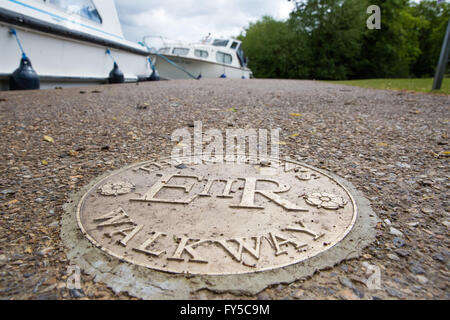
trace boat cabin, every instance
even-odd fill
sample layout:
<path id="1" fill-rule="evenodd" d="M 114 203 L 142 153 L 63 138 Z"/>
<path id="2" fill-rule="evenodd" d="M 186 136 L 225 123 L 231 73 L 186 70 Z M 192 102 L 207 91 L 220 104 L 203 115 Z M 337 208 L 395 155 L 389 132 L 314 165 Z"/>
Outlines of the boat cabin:
<path id="1" fill-rule="evenodd" d="M 241 41 L 234 39 L 214 39 L 209 41 L 205 40 L 197 44 L 187 44 L 183 45 L 182 43 L 167 44 L 158 50 L 158 53 L 162 55 L 197 60 L 225 65 L 228 65 L 240 68 L 247 68 L 247 60 L 244 55 Z"/>

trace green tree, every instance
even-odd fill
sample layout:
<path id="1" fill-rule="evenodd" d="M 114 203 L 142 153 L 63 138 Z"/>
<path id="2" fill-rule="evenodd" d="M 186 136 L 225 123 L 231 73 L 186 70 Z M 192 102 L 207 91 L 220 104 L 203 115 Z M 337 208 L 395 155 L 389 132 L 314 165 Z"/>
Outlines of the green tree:
<path id="1" fill-rule="evenodd" d="M 421 20 L 420 18 L 414 17 L 410 9 L 410 5 L 409 0 L 372 0 L 371 4 L 378 5 L 381 9 L 381 30 L 370 30 L 366 29 L 364 36 L 362 50 L 356 66 L 357 72 L 357 77 L 361 78 L 406 77 L 410 76 L 410 67 L 421 53 L 419 42 L 420 28 L 426 25 L 426 21 Z"/>
<path id="2" fill-rule="evenodd" d="M 317 79 L 346 79 L 354 75 L 354 64 L 360 53 L 365 25 L 365 14 L 368 3 L 364 0 L 309 0 L 305 2 L 297 2 L 295 11 L 291 15 L 289 23 L 297 32 L 304 32 L 307 36 L 307 45 L 311 53 L 312 58 L 308 63 L 310 71 L 310 77 Z"/>
<path id="3" fill-rule="evenodd" d="M 250 61 L 250 66 L 256 77 L 277 78 L 304 78 L 338 80 L 352 78 L 403 78 L 411 76 L 432 76 L 434 72 L 450 14 L 450 3 L 437 4 L 435 0 L 428 0 L 418 3 L 408 0 L 304 0 L 296 2 L 296 6 L 287 21 L 277 21 L 269 17 L 264 17 L 259 21 L 250 25 L 240 37 Z M 368 30 L 366 23 L 369 16 L 366 11 L 369 5 L 378 5 L 381 9 L 381 29 Z"/>
<path id="4" fill-rule="evenodd" d="M 417 77 L 427 77 L 434 76 L 435 70 L 440 53 L 442 43 L 450 16 L 450 4 L 445 2 L 439 4 L 434 0 L 430 0 L 426 1 L 422 1 L 419 3 L 412 3 L 411 13 L 422 21 L 419 31 L 419 40 L 420 54 L 411 67 L 411 72 Z"/>
<path id="5" fill-rule="evenodd" d="M 243 47 L 246 54 L 249 58 L 249 66 L 252 70 L 255 77 L 270 78 L 304 78 L 308 77 L 308 71 L 304 64 L 298 64 L 299 61 L 306 60 L 301 56 L 307 54 L 305 50 L 301 49 L 304 41 L 301 36 L 292 31 L 286 22 L 281 21 L 277 21 L 270 17 L 266 16 L 259 21 L 252 24 L 245 30 L 245 34 L 241 34 L 238 38 L 243 41 Z"/>

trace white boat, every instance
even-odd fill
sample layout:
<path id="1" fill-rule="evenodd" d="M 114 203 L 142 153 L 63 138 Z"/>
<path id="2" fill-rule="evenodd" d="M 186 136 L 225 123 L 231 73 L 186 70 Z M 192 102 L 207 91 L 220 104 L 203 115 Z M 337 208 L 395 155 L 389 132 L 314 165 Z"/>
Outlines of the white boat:
<path id="1" fill-rule="evenodd" d="M 164 42 L 164 45 L 158 50 L 154 49 L 150 49 L 150 55 L 155 66 L 158 71 L 161 78 L 169 80 L 178 79 L 199 78 L 221 78 L 248 79 L 252 77 L 252 72 L 247 66 L 247 60 L 244 54 L 241 41 L 234 39 L 213 39 L 208 36 L 198 43 L 170 42 Z M 143 41 L 149 49 L 151 47 L 147 42 L 147 36 Z"/>
<path id="2" fill-rule="evenodd" d="M 114 0 L 0 0 L 0 89 L 7 90 L 9 86 L 9 79 L 12 74 L 19 66 L 22 56 L 20 45 L 30 61 L 40 80 L 40 88 L 48 88 L 59 86 L 76 86 L 88 84 L 96 84 L 108 82 L 115 61 L 123 74 L 123 81 L 132 82 L 149 78 L 153 71 L 148 56 L 148 51 L 145 46 L 125 40 L 115 6 Z"/>

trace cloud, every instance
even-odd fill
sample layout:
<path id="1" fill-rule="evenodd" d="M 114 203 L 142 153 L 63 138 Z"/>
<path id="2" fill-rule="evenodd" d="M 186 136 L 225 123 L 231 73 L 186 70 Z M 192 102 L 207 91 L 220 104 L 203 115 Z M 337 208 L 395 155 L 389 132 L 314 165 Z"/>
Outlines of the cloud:
<path id="1" fill-rule="evenodd" d="M 115 0 L 125 38 L 134 41 L 141 41 L 144 36 L 149 35 L 157 37 L 161 36 L 174 40 L 198 41 L 209 33 L 216 37 L 229 37 L 239 35 L 250 22 L 255 22 L 266 14 L 278 19 L 286 19 L 293 7 L 293 3 L 285 0 L 180 0 Z"/>

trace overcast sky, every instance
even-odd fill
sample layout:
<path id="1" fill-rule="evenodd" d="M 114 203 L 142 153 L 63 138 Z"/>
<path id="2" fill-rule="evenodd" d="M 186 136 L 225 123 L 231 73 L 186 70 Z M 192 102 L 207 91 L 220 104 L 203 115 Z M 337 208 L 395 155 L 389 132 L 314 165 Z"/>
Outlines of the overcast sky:
<path id="1" fill-rule="evenodd" d="M 286 0 L 150 0 L 115 0 L 125 38 L 134 41 L 141 41 L 144 35 L 161 36 L 174 40 L 198 41 L 209 33 L 216 37 L 226 37 L 237 36 L 251 22 L 255 22 L 266 14 L 278 19 L 287 19 L 294 5 Z"/>

